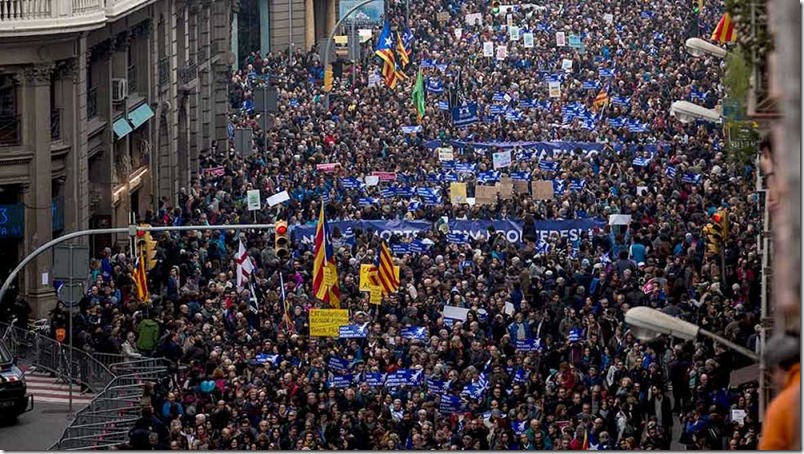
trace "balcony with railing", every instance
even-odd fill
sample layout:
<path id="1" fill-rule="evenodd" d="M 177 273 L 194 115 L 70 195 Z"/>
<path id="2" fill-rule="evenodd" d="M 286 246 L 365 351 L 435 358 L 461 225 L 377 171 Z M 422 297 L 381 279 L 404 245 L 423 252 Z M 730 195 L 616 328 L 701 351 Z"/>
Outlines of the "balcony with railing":
<path id="1" fill-rule="evenodd" d="M 170 67 L 169 62 L 169 58 L 165 57 L 159 60 L 158 65 L 158 79 L 159 87 L 162 88 L 166 87 L 168 85 L 170 77 L 169 73 Z"/>
<path id="2" fill-rule="evenodd" d="M 53 34 L 58 34 L 88 30 L 101 27 L 108 22 L 116 19 L 129 12 L 155 0 L 0 0 L 0 37 L 12 37 Z"/>
<path id="3" fill-rule="evenodd" d="M 51 140 L 54 141 L 58 140 L 61 138 L 62 112 L 62 108 L 53 108 L 51 111 Z"/>
<path id="4" fill-rule="evenodd" d="M 179 77 L 180 81 L 184 84 L 188 84 L 197 78 L 198 72 L 198 67 L 195 61 L 191 60 L 187 62 L 185 67 L 179 69 Z"/>
<path id="5" fill-rule="evenodd" d="M 128 94 L 130 95 L 138 91 L 137 82 L 137 70 L 136 65 L 129 65 L 127 71 L 127 80 Z"/>
<path id="6" fill-rule="evenodd" d="M 22 122 L 20 116 L 13 114 L 0 114 L 0 147 L 6 147 L 17 146 L 21 144 L 22 134 Z"/>
<path id="7" fill-rule="evenodd" d="M 98 92 L 97 87 L 94 87 L 87 90 L 87 119 L 91 119 L 97 117 L 98 113 L 98 104 L 97 100 L 98 96 Z"/>

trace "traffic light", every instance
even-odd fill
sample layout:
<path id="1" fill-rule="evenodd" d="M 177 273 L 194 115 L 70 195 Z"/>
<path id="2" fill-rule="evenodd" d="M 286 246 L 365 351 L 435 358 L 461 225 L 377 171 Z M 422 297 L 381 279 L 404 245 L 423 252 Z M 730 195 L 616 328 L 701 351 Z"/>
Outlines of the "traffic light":
<path id="1" fill-rule="evenodd" d="M 275 254 L 281 259 L 287 258 L 290 254 L 289 246 L 290 242 L 288 225 L 286 221 L 276 221 L 275 226 Z"/>
<path id="2" fill-rule="evenodd" d="M 137 246 L 144 249 L 144 253 L 146 260 L 146 268 L 149 270 L 153 269 L 156 265 L 157 261 L 156 257 L 157 251 L 157 243 L 148 231 L 138 230 L 137 233 Z M 152 227 L 148 224 L 140 224 L 141 227 Z"/>
<path id="3" fill-rule="evenodd" d="M 712 216 L 712 220 L 719 229 L 722 237 L 724 240 L 728 238 L 730 230 L 728 214 L 725 210 L 719 210 Z"/>
<path id="4" fill-rule="evenodd" d="M 499 15 L 500 11 L 500 2 L 496 0 L 493 0 L 491 4 L 492 13 L 495 15 Z"/>
<path id="5" fill-rule="evenodd" d="M 720 253 L 722 238 L 720 235 L 719 229 L 716 229 L 714 223 L 707 223 L 702 230 L 703 236 L 707 239 L 706 244 L 707 252 L 713 254 L 718 254 Z"/>
<path id="6" fill-rule="evenodd" d="M 712 222 L 708 223 L 703 229 L 704 236 L 707 238 L 707 251 L 714 254 L 719 254 L 725 243 L 729 235 L 729 222 L 727 213 L 723 210 L 720 210 L 712 215 Z"/>
<path id="7" fill-rule="evenodd" d="M 329 92 L 332 90 L 333 82 L 333 71 L 331 67 L 325 69 L 324 78 L 324 84 L 323 88 L 324 92 Z"/>

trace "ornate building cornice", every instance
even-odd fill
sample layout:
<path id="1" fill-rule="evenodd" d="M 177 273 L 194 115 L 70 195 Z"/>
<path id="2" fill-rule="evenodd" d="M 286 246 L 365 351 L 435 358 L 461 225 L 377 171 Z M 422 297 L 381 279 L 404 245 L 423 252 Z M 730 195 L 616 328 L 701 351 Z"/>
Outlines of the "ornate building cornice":
<path id="1" fill-rule="evenodd" d="M 22 79 L 20 82 L 39 84 L 49 84 L 56 66 L 55 63 L 50 62 L 44 63 L 32 65 L 25 67 L 20 74 L 18 72 L 18 81 L 21 74 Z"/>

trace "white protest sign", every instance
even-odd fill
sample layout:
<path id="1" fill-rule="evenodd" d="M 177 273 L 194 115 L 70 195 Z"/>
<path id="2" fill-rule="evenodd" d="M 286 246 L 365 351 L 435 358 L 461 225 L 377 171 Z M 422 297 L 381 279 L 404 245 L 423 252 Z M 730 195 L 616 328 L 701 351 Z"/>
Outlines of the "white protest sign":
<path id="1" fill-rule="evenodd" d="M 379 184 L 380 178 L 379 176 L 371 175 L 365 177 L 365 183 L 367 187 L 376 186 Z"/>
<path id="2" fill-rule="evenodd" d="M 473 197 L 467 197 L 466 199 L 466 203 L 471 207 L 473 207 L 475 204 L 475 198 Z"/>
<path id="3" fill-rule="evenodd" d="M 452 147 L 437 147 L 436 150 L 438 154 L 439 161 L 443 162 L 446 161 L 454 161 L 454 155 Z"/>
<path id="4" fill-rule="evenodd" d="M 520 36 L 520 31 L 519 27 L 513 26 L 509 28 L 509 39 L 512 41 L 518 41 Z"/>
<path id="5" fill-rule="evenodd" d="M 631 221 L 631 215 L 613 214 L 609 216 L 609 226 L 620 225 L 629 225 Z"/>
<path id="6" fill-rule="evenodd" d="M 603 15 L 603 21 L 610 25 L 613 24 L 613 14 L 609 13 L 607 13 Z"/>
<path id="7" fill-rule="evenodd" d="M 493 168 L 496 169 L 510 167 L 512 159 L 510 150 L 505 151 L 493 153 Z"/>
<path id="8" fill-rule="evenodd" d="M 648 190 L 648 187 L 646 186 L 637 186 L 637 195 L 640 196 L 647 194 Z"/>
<path id="9" fill-rule="evenodd" d="M 505 45 L 498 45 L 496 48 L 496 59 L 499 60 L 505 60 L 507 57 L 507 46 Z"/>
<path id="10" fill-rule="evenodd" d="M 506 17 L 506 23 L 509 28 L 513 26 L 513 18 L 512 14 L 507 14 Z"/>
<path id="11" fill-rule="evenodd" d="M 504 308 L 504 312 L 508 315 L 513 316 L 515 313 L 515 306 L 510 302 L 506 302 Z"/>
<path id="12" fill-rule="evenodd" d="M 358 38 L 360 43 L 364 43 L 372 38 L 372 33 L 373 33 L 372 29 L 359 29 L 358 32 Z"/>
<path id="13" fill-rule="evenodd" d="M 560 98 L 561 96 L 561 91 L 560 82 L 556 81 L 552 81 L 548 83 L 549 95 L 549 97 L 554 99 L 556 98 Z"/>
<path id="14" fill-rule="evenodd" d="M 494 55 L 494 43 L 492 42 L 484 42 L 483 45 L 483 56 L 486 57 L 493 57 Z"/>
<path id="15" fill-rule="evenodd" d="M 290 200 L 289 193 L 285 190 L 273 195 L 267 199 L 268 205 L 272 207 L 279 204 L 284 202 Z"/>
<path id="16" fill-rule="evenodd" d="M 462 28 L 455 28 L 454 31 L 455 38 L 458 40 L 460 40 L 462 36 Z"/>
<path id="17" fill-rule="evenodd" d="M 260 190 L 256 189 L 252 190 L 247 190 L 247 207 L 249 211 L 259 210 L 261 207 L 260 194 Z"/>
<path id="18" fill-rule="evenodd" d="M 524 33 L 523 35 L 524 47 L 527 48 L 533 48 L 534 46 L 534 37 L 533 33 Z"/>
<path id="19" fill-rule="evenodd" d="M 572 70 L 573 62 L 571 59 L 562 59 L 562 69 L 566 71 L 570 71 Z"/>
<path id="20" fill-rule="evenodd" d="M 564 32 L 557 32 L 556 35 L 556 44 L 558 47 L 562 47 L 566 45 L 566 37 Z"/>
<path id="21" fill-rule="evenodd" d="M 740 409 L 732 409 L 731 412 L 731 421 L 739 423 L 740 427 L 744 425 L 744 421 L 747 415 L 747 411 Z"/>
<path id="22" fill-rule="evenodd" d="M 379 84 L 381 80 L 381 76 L 376 73 L 374 73 L 369 75 L 368 82 L 368 86 L 370 87 L 374 86 L 379 85 Z"/>
<path id="23" fill-rule="evenodd" d="M 465 15 L 465 23 L 470 26 L 474 25 L 478 25 L 482 26 L 483 22 L 482 13 L 471 13 Z"/>
<path id="24" fill-rule="evenodd" d="M 442 313 L 445 319 L 446 318 L 462 321 L 465 321 L 470 310 L 466 308 L 457 307 L 453 306 L 445 305 Z"/>

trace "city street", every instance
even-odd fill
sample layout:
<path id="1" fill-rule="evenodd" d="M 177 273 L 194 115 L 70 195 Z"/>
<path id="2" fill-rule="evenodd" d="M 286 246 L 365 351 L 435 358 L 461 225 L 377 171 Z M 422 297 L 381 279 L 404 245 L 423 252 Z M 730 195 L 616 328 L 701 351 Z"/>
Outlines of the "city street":
<path id="1" fill-rule="evenodd" d="M 0 426 L 0 450 L 46 450 L 60 437 L 68 422 L 66 410 L 68 405 L 49 403 L 35 403 L 34 410 L 20 416 L 16 423 L 5 423 Z"/>

